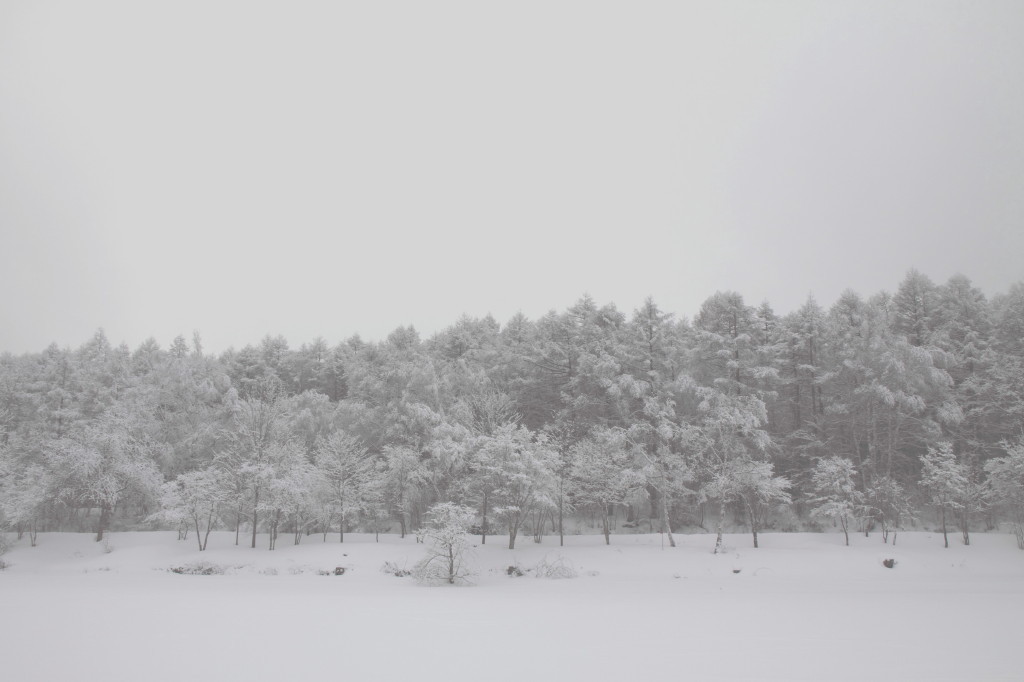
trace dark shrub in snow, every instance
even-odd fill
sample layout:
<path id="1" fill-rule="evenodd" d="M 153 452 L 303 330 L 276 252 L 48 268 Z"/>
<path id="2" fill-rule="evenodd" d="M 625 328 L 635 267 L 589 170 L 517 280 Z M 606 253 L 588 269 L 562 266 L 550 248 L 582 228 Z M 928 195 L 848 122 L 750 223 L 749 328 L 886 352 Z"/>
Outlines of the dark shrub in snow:
<path id="1" fill-rule="evenodd" d="M 173 573 L 185 575 L 221 575 L 225 572 L 223 567 L 207 562 L 196 562 L 196 563 L 173 567 L 169 569 Z"/>

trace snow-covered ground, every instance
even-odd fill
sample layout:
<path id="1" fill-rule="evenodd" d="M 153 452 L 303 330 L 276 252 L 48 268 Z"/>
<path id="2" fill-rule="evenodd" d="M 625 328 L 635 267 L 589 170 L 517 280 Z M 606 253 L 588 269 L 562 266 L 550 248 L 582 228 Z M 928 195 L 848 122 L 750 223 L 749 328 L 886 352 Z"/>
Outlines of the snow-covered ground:
<path id="1" fill-rule="evenodd" d="M 36 549 L 22 539 L 2 558 L 9 566 L 0 575 L 0 678 L 13 681 L 295 680 L 602 680 L 1024 680 L 1020 651 L 1024 605 L 1024 556 L 1009 534 L 974 535 L 971 546 L 942 547 L 941 534 L 901 533 L 896 548 L 883 544 L 879 535 L 851 537 L 852 547 L 843 547 L 841 534 L 764 534 L 756 551 L 746 535 L 728 536 L 729 552 L 712 556 L 713 535 L 677 536 L 678 548 L 663 547 L 659 535 L 613 536 L 611 547 L 599 536 L 571 536 L 561 549 L 555 537 L 538 544 L 523 536 L 516 551 L 508 550 L 501 536 L 474 550 L 477 575 L 473 587 L 426 587 L 379 571 L 385 561 L 411 567 L 425 550 L 411 538 L 348 535 L 344 544 L 311 536 L 296 547 L 282 534 L 276 551 L 233 546 L 234 534 L 213 533 L 207 552 L 197 552 L 193 538 L 179 542 L 174 532 L 112 533 L 107 547 L 84 534 L 41 534 Z M 559 560 L 579 573 L 575 579 L 537 579 L 529 568 Z M 203 560 L 227 569 L 224 575 L 178 575 L 167 569 Z M 510 564 L 525 570 L 524 577 L 509 577 Z M 319 575 L 345 566 L 345 575 Z M 897 559 L 893 570 L 882 566 L 886 558 Z"/>

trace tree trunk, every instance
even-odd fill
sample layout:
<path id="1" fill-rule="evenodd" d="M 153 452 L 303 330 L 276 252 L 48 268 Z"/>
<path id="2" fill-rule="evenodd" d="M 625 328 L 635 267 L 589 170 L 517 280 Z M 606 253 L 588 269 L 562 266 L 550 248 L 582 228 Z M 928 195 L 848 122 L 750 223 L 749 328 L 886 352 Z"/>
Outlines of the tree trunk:
<path id="1" fill-rule="evenodd" d="M 603 517 L 603 531 L 606 542 L 606 545 L 610 545 L 610 532 L 608 518 L 607 510 L 608 509 L 604 508 L 605 513 Z"/>
<path id="2" fill-rule="evenodd" d="M 942 530 L 944 538 L 944 547 L 947 548 L 949 547 L 946 521 L 946 510 L 944 505 L 941 509 L 941 516 Z"/>
<path id="3" fill-rule="evenodd" d="M 106 503 L 101 506 L 101 511 L 97 525 L 97 534 L 95 540 L 98 542 L 103 540 L 104 532 L 109 521 L 110 513 L 110 508 Z"/>
<path id="4" fill-rule="evenodd" d="M 671 530 L 668 507 L 669 503 L 668 495 L 662 491 L 662 519 L 664 531 L 665 531 L 669 540 L 670 546 L 674 548 L 676 545 Z"/>
<path id="5" fill-rule="evenodd" d="M 488 493 L 485 491 L 483 495 L 482 509 L 481 540 L 481 545 L 486 544 L 487 530 L 487 517 L 489 497 Z"/>
<path id="6" fill-rule="evenodd" d="M 454 549 L 453 547 L 449 545 L 447 554 L 448 564 L 448 584 L 455 584 L 456 574 L 456 559 Z"/>
<path id="7" fill-rule="evenodd" d="M 206 531 L 204 536 L 201 549 L 205 551 L 208 543 L 208 538 L 211 531 L 212 525 L 212 520 L 214 513 L 212 509 L 207 519 Z"/>
<path id="8" fill-rule="evenodd" d="M 273 551 L 276 547 L 276 542 L 278 533 L 279 517 L 279 512 L 275 512 L 275 514 L 271 519 L 269 531 L 269 549 Z"/>
<path id="9" fill-rule="evenodd" d="M 563 525 L 564 517 L 564 502 L 562 489 L 563 485 L 562 481 L 560 479 L 559 486 L 558 523 L 559 541 L 560 546 L 564 546 L 564 529 Z"/>
<path id="10" fill-rule="evenodd" d="M 256 545 L 257 526 L 258 516 L 259 490 L 257 487 L 254 492 L 254 497 L 252 519 L 252 529 L 251 548 L 255 549 Z"/>
<path id="11" fill-rule="evenodd" d="M 748 515 L 751 527 L 753 538 L 753 547 L 758 549 L 758 530 L 757 521 L 754 512 L 748 507 Z"/>
<path id="12" fill-rule="evenodd" d="M 716 541 L 713 554 L 717 554 L 722 551 L 723 543 L 723 537 L 724 519 L 726 511 L 724 502 L 720 502 L 719 507 L 719 513 L 716 525 Z"/>
<path id="13" fill-rule="evenodd" d="M 200 532 L 199 517 L 197 513 L 193 518 L 195 525 L 195 529 L 198 547 L 199 551 L 203 551 L 204 547 L 203 546 L 202 537 Z"/>

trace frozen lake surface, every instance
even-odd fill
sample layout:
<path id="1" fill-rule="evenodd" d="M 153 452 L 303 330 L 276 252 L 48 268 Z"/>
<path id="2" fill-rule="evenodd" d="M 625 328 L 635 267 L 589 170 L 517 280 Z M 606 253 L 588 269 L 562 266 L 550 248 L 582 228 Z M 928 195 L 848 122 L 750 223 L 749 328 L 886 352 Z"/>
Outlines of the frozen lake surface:
<path id="1" fill-rule="evenodd" d="M 475 585 L 430 587 L 380 572 L 385 560 L 410 569 L 425 549 L 411 537 L 347 535 L 344 544 L 310 535 L 297 547 L 283 534 L 275 551 L 233 546 L 233 533 L 213 533 L 207 552 L 197 552 L 193 538 L 178 542 L 175 532 L 111 533 L 107 547 L 84 534 L 41 534 L 36 549 L 23 538 L 3 558 L 10 566 L 0 574 L 1 634 L 4 679 L 97 681 L 268 680 L 519 680 L 1021 680 L 1019 653 L 1024 596 L 1024 556 L 1009 534 L 974 535 L 971 546 L 942 547 L 941 534 L 900 533 L 896 548 L 882 543 L 880 535 L 851 537 L 852 547 L 842 546 L 842 534 L 764 534 L 756 551 L 747 535 L 727 536 L 728 553 L 713 556 L 714 535 L 680 535 L 672 549 L 657 535 L 619 535 L 606 547 L 601 536 L 572 536 L 559 548 L 557 536 L 536 544 L 524 536 L 514 552 L 500 535 L 474 550 Z M 572 579 L 537 579 L 530 568 L 559 559 L 578 574 Z M 227 572 L 222 575 L 178 575 L 167 569 L 199 561 L 211 562 Z M 525 571 L 521 578 L 507 575 L 512 564 Z M 889 557 L 898 562 L 892 570 L 881 565 Z M 320 575 L 344 566 L 344 575 Z"/>

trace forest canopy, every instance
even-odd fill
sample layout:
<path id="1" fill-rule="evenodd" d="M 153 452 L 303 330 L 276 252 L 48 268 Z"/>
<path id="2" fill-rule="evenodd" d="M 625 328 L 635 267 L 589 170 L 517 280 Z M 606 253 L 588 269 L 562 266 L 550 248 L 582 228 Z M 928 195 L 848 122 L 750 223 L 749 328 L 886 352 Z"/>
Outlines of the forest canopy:
<path id="1" fill-rule="evenodd" d="M 518 314 L 505 323 L 465 316 L 427 340 L 403 326 L 378 343 L 352 338 L 332 347 L 320 338 L 293 348 L 280 336 L 215 356 L 204 353 L 199 336 L 176 338 L 167 349 L 150 339 L 134 349 L 113 345 L 101 330 L 75 350 L 52 345 L 38 353 L 0 356 L 0 524 L 34 539 L 39 530 L 104 530 L 153 524 L 193 529 L 200 542 L 213 526 L 244 532 L 255 547 L 257 532 L 293 534 L 297 543 L 305 532 L 410 532 L 421 527 L 432 505 L 449 502 L 476 509 L 475 533 L 504 532 L 513 547 L 518 531 L 563 533 L 570 516 L 590 515 L 608 538 L 610 514 L 655 531 L 741 523 L 755 535 L 763 528 L 802 528 L 829 521 L 842 527 L 897 529 L 919 516 L 958 522 L 966 542 L 972 521 L 991 527 L 1001 516 L 1021 528 L 1024 493 L 1024 283 L 989 299 L 963 275 L 939 285 L 912 269 L 892 295 L 845 292 L 826 310 L 811 297 L 798 310 L 779 316 L 767 302 L 752 306 L 735 292 L 716 292 L 690 321 L 663 310 L 651 299 L 629 314 L 585 296 L 568 309 L 532 320 Z"/>

